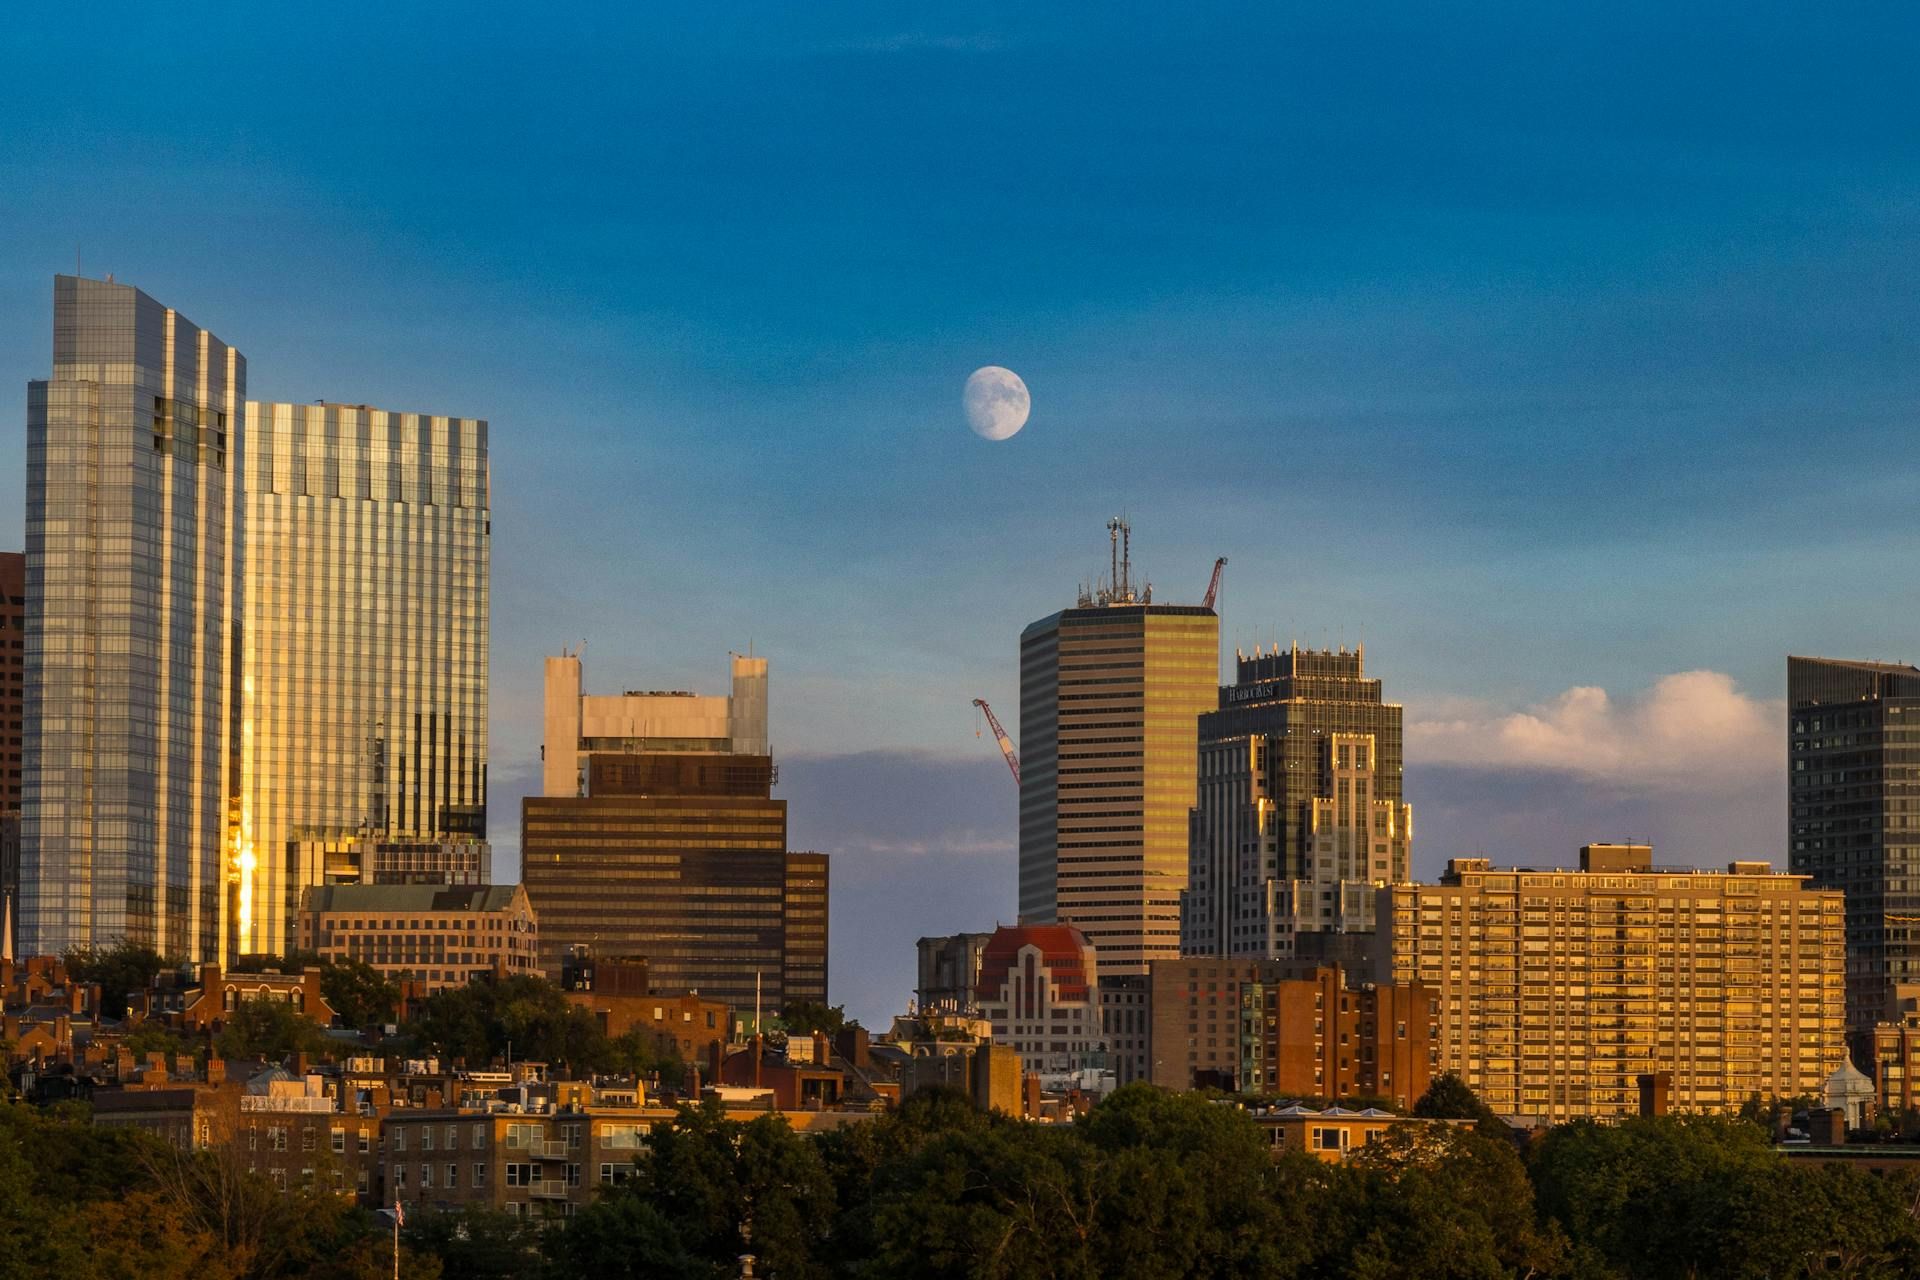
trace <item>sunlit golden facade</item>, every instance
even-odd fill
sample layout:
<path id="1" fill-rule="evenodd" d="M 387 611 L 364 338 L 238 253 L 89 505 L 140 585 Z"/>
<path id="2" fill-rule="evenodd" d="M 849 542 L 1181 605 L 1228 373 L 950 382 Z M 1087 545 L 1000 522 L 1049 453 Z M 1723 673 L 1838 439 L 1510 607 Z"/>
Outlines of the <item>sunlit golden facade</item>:
<path id="1" fill-rule="evenodd" d="M 235 591 L 239 409 L 245 393 L 246 363 L 237 351 L 137 289 L 108 281 L 55 277 L 52 378 L 30 384 L 26 418 L 26 597 L 20 944 L 31 955 L 129 940 L 188 960 L 218 959 L 231 724 L 231 601 Z"/>
<path id="2" fill-rule="evenodd" d="M 1027 627 L 1021 638 L 1021 772 L 1019 913 L 1023 924 L 1072 923 L 1095 945 L 1102 974 L 1145 973 L 1150 961 L 1180 954 L 1180 899 L 1188 878 L 1188 817 L 1195 795 L 1198 717 L 1218 705 L 1218 617 L 1211 608 L 1127 602 L 1064 610 Z"/>
<path id="3" fill-rule="evenodd" d="M 233 945 L 236 952 L 277 951 L 291 943 L 301 891 L 322 878 L 318 859 L 301 859 L 300 849 L 362 835 L 408 839 L 484 838 L 487 788 L 490 530 L 487 424 L 481 420 L 380 411 L 363 405 L 247 404 L 241 686 L 237 801 L 230 835 Z"/>
<path id="4" fill-rule="evenodd" d="M 1558 1120 L 1631 1114 L 1639 1108 L 1638 1076 L 1671 1071 L 1675 1110 L 1717 1111 L 1735 1108 L 1748 1099 L 1814 1094 L 1844 1055 L 1844 907 L 1841 893 L 1810 889 L 1804 876 L 1775 874 L 1765 862 L 1735 862 L 1725 871 L 1652 868 L 1648 846 L 1596 845 L 1582 849 L 1582 871 L 1493 869 L 1485 858 L 1453 859 L 1439 884 L 1401 884 L 1380 891 L 1383 979 L 1422 983 L 1441 1001 L 1435 1071 L 1456 1071 L 1495 1111 Z"/>

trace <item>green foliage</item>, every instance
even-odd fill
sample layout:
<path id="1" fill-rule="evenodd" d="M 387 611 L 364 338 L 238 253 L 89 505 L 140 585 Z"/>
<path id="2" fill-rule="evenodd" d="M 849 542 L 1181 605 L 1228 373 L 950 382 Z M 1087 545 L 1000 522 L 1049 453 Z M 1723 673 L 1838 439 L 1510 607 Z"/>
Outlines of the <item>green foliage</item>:
<path id="1" fill-rule="evenodd" d="M 1742 1119 L 1713 1117 L 1632 1118 L 1615 1125 L 1580 1123 L 1562 1126 L 1547 1134 L 1532 1157 L 1532 1172 L 1542 1210 L 1563 1224 L 1574 1245 L 1577 1273 L 1583 1276 L 1689 1280 L 1693 1276 L 1760 1277 L 1838 1269 L 1857 1276 L 1920 1274 L 1920 1225 L 1906 1212 L 1916 1197 L 1913 1177 L 1871 1178 L 1855 1170 L 1795 1164 L 1771 1149 L 1761 1128 Z"/>
<path id="2" fill-rule="evenodd" d="M 1447 1072 L 1433 1078 L 1428 1089 L 1416 1102 L 1411 1113 L 1414 1117 L 1444 1119 L 1497 1120 L 1497 1116 L 1462 1079 L 1457 1073 Z"/>
<path id="3" fill-rule="evenodd" d="M 323 1031 L 286 1002 L 267 996 L 258 996 L 244 1001 L 226 1014 L 223 1027 L 215 1039 L 215 1048 L 223 1058 L 234 1059 L 261 1058 L 278 1062 L 292 1054 L 302 1052 L 317 1056 L 329 1053 L 333 1046 Z"/>
<path id="4" fill-rule="evenodd" d="M 435 1212 L 423 1209 L 410 1214 L 402 1233 L 404 1245 L 419 1255 L 440 1259 L 442 1280 L 516 1280 L 537 1266 L 541 1236 L 537 1224 L 505 1212 L 474 1207 L 458 1212 Z M 577 1270 L 570 1274 L 597 1274 L 591 1270 Z"/>
<path id="5" fill-rule="evenodd" d="M 814 1001 L 793 1001 L 785 1007 L 780 1016 L 781 1025 L 791 1035 L 810 1035 L 816 1032 L 823 1032 L 830 1038 L 835 1036 L 847 1025 L 843 1006 L 830 1006 Z"/>
<path id="6" fill-rule="evenodd" d="M 556 984 L 540 978 L 516 976 L 500 980 L 481 980 L 464 987 L 445 990 L 429 998 L 417 1017 L 403 1030 L 417 1045 L 451 1059 L 479 1066 L 510 1055 L 517 1060 L 546 1062 L 580 1075 L 617 1069 L 618 1055 L 590 1012 L 569 1002 Z"/>
<path id="7" fill-rule="evenodd" d="M 105 948 L 83 948 L 68 952 L 63 958 L 70 976 L 83 983 L 98 983 L 101 989 L 100 1013 L 103 1018 L 117 1020 L 126 1017 L 129 994 L 147 989 L 159 972 L 180 967 L 180 962 L 165 959 L 152 949 L 123 940 Z"/>
<path id="8" fill-rule="evenodd" d="M 328 960 L 322 965 L 321 988 L 323 996 L 343 1026 L 360 1030 L 370 1030 L 392 1023 L 396 1017 L 401 994 L 398 985 L 365 962 L 357 959 Z"/>
<path id="9" fill-rule="evenodd" d="M 138 1059 L 143 1059 L 148 1053 L 157 1052 L 173 1056 L 196 1055 L 204 1045 L 190 1042 L 158 1021 L 148 1020 L 140 1023 L 122 1039 L 121 1046 L 130 1051 Z"/>

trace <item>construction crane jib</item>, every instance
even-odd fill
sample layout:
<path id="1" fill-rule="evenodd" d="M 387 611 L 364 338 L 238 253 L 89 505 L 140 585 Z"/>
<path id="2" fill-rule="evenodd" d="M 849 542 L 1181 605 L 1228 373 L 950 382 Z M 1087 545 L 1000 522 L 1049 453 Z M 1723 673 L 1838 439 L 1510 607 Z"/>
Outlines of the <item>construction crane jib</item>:
<path id="1" fill-rule="evenodd" d="M 988 704 L 985 700 L 976 698 L 973 703 L 984 715 L 1003 754 L 1017 786 L 1020 782 L 1019 764 L 1014 745 Z"/>
<path id="2" fill-rule="evenodd" d="M 1209 584 L 1206 590 L 1202 606 L 1209 609 L 1215 608 L 1221 583 L 1223 569 L 1228 562 L 1227 557 L 1220 557 L 1215 562 Z"/>

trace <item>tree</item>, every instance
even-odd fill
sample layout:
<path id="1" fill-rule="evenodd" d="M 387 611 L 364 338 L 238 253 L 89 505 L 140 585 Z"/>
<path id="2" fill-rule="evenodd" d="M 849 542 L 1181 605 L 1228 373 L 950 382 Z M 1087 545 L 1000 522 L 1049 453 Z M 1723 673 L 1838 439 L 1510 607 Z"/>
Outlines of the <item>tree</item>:
<path id="1" fill-rule="evenodd" d="M 709 1280 L 718 1274 L 714 1265 L 691 1254 L 673 1225 L 661 1211 L 638 1196 L 617 1191 L 590 1204 L 561 1227 L 550 1227 L 542 1242 L 553 1280 L 594 1277 L 598 1280 Z"/>
<path id="2" fill-rule="evenodd" d="M 167 960 L 150 948 L 123 940 L 105 948 L 78 948 L 63 956 L 69 975 L 82 983 L 97 983 L 101 989 L 99 1013 L 104 1019 L 117 1020 L 126 1017 L 129 994 L 149 989 L 157 975 L 164 970 L 180 968 L 180 962 Z"/>
<path id="3" fill-rule="evenodd" d="M 321 988 L 324 998 L 337 1014 L 341 1025 L 360 1030 L 373 1029 L 394 1022 L 401 994 L 398 985 L 365 962 L 355 958 L 328 960 L 322 965 Z"/>
<path id="4" fill-rule="evenodd" d="M 830 1038 L 837 1036 L 847 1023 L 843 1006 L 829 1006 L 817 1001 L 798 1000 L 787 1003 L 780 1016 L 780 1020 L 785 1030 L 791 1035 L 811 1035 L 816 1032 L 823 1032 Z"/>
<path id="5" fill-rule="evenodd" d="M 545 979 L 516 976 L 500 980 L 480 980 L 461 988 L 451 988 L 431 996 L 404 1032 L 421 1048 L 473 1063 L 487 1063 L 511 1053 L 517 1059 L 542 1061 L 565 1067 L 577 1075 L 612 1069 L 616 1055 L 594 1017 L 587 1010 L 568 1001 L 558 987 Z"/>
<path id="6" fill-rule="evenodd" d="M 407 1249 L 440 1260 L 442 1280 L 514 1280 L 528 1273 L 538 1253 L 541 1237 L 539 1225 L 509 1213 L 474 1206 L 458 1212 L 435 1212 L 423 1209 L 409 1217 L 402 1233 Z M 598 1274 L 592 1270 L 581 1270 L 571 1274 Z"/>
<path id="7" fill-rule="evenodd" d="M 1433 1078 L 1427 1090 L 1416 1102 L 1412 1110 L 1414 1117 L 1445 1119 L 1497 1120 L 1497 1115 L 1478 1096 L 1457 1073 L 1449 1071 Z"/>
<path id="8" fill-rule="evenodd" d="M 827 1275 L 825 1244 L 836 1215 L 833 1184 L 819 1152 L 810 1141 L 794 1133 L 782 1116 L 764 1115 L 744 1124 L 728 1119 L 718 1103 L 682 1108 L 672 1123 L 656 1124 L 650 1137 L 648 1157 L 638 1162 L 633 1176 L 609 1194 L 609 1198 L 632 1197 L 662 1214 L 689 1253 L 716 1266 L 730 1266 L 740 1254 L 750 1252 L 761 1258 L 763 1273 L 791 1280 Z"/>
<path id="9" fill-rule="evenodd" d="M 222 1057 L 232 1059 L 258 1058 L 281 1060 L 294 1053 L 325 1054 L 333 1047 L 322 1030 L 284 1001 L 263 995 L 247 999 L 227 1013 L 224 1025 L 215 1040 L 215 1046 Z"/>

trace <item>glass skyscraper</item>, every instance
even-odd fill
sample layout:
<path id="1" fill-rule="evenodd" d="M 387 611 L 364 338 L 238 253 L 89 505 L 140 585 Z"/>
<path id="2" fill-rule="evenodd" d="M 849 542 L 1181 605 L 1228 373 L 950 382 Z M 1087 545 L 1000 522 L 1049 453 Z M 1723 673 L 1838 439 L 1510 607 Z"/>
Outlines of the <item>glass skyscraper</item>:
<path id="1" fill-rule="evenodd" d="M 1842 890 L 1845 900 L 1847 1022 L 1859 1062 L 1869 1062 L 1872 1027 L 1879 1021 L 1895 1020 L 1920 1004 L 1920 769 L 1920 670 L 1911 665 L 1789 656 L 1789 870 L 1810 877 L 1813 887 Z"/>
<path id="2" fill-rule="evenodd" d="M 290 945 L 302 890 L 327 880 L 329 854 L 396 841 L 484 840 L 488 750 L 490 514 L 487 423 L 473 419 L 388 412 L 363 405 L 254 403 L 245 407 L 245 549 L 233 935 L 238 953 L 277 952 Z"/>
<path id="3" fill-rule="evenodd" d="M 27 419 L 25 769 L 21 840 L 20 943 L 25 954 L 46 954 L 128 940 L 187 960 L 219 957 L 229 759 L 233 718 L 231 599 L 238 585 L 233 534 L 242 446 L 237 430 L 247 371 L 242 355 L 134 287 L 61 275 L 54 280 L 53 377 L 29 384 Z"/>

